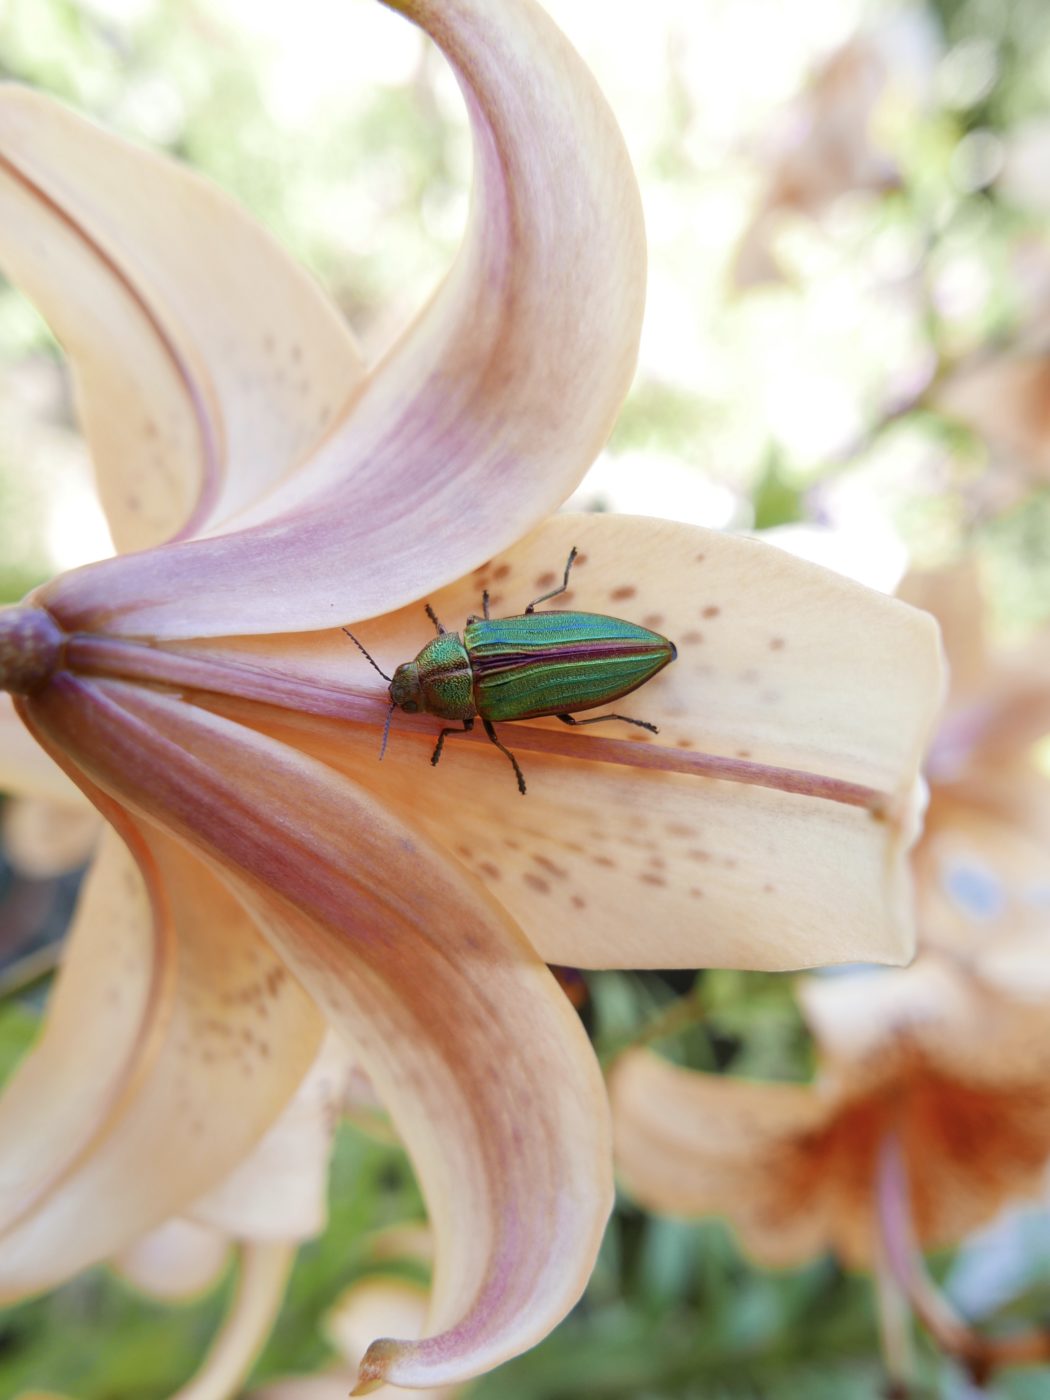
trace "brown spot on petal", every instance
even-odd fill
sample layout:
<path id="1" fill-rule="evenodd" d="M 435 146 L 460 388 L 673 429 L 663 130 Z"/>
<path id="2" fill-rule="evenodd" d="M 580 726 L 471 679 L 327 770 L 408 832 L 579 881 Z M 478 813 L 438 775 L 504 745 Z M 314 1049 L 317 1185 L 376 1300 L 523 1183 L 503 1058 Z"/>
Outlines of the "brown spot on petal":
<path id="1" fill-rule="evenodd" d="M 774 637 L 770 639 L 769 648 L 772 651 L 782 650 L 786 644 L 782 637 Z"/>
<path id="2" fill-rule="evenodd" d="M 719 606 L 715 605 L 708 605 L 703 608 L 700 615 L 705 618 L 711 619 L 719 616 L 721 611 Z"/>
<path id="3" fill-rule="evenodd" d="M 646 871 L 641 874 L 640 878 L 642 882 L 652 886 L 661 888 L 666 887 L 666 879 L 662 876 Z"/>
<path id="4" fill-rule="evenodd" d="M 749 759 L 751 756 L 751 751 L 747 749 L 740 749 L 736 751 L 736 757 L 743 759 Z"/>
<path id="5" fill-rule="evenodd" d="M 692 645 L 698 645 L 703 643 L 704 639 L 704 635 L 700 630 L 692 629 L 681 635 L 680 640 L 681 644 Z"/>
<path id="6" fill-rule="evenodd" d="M 616 863 L 612 858 L 602 855 L 592 857 L 592 863 L 600 867 L 611 869 L 616 868 Z"/>
<path id="7" fill-rule="evenodd" d="M 553 572 L 548 570 L 539 575 L 534 581 L 535 588 L 542 589 L 550 588 L 556 581 L 556 576 Z"/>
<path id="8" fill-rule="evenodd" d="M 683 750 L 689 750 L 693 748 L 693 741 L 687 738 L 679 738 L 676 742 L 676 747 Z"/>
<path id="9" fill-rule="evenodd" d="M 489 861 L 482 861 L 479 866 L 480 871 L 489 878 L 494 880 L 500 878 L 500 870 L 496 865 Z"/>
<path id="10" fill-rule="evenodd" d="M 588 554 L 581 552 L 576 555 L 574 563 L 574 567 L 580 567 L 585 566 L 588 561 Z"/>
<path id="11" fill-rule="evenodd" d="M 550 893 L 550 886 L 548 882 L 540 877 L 531 872 L 525 871 L 522 877 L 525 884 L 531 889 L 539 893 L 546 894 Z"/>
<path id="12" fill-rule="evenodd" d="M 688 838 L 694 835 L 694 828 L 688 824 L 683 822 L 668 822 L 665 827 L 667 834 L 675 837 Z"/>
<path id="13" fill-rule="evenodd" d="M 571 897 L 571 902 L 574 907 L 578 909 L 582 909 L 586 908 L 586 902 L 584 898 L 578 894 L 573 894 Z"/>
<path id="14" fill-rule="evenodd" d="M 544 855 L 535 852 L 532 857 L 533 861 L 549 874 L 559 878 L 565 878 L 568 874 L 567 869 L 558 865 L 553 861 Z"/>
<path id="15" fill-rule="evenodd" d="M 664 619 L 663 615 L 659 613 L 651 613 L 644 616 L 641 624 L 651 629 L 656 629 L 663 625 Z"/>
<path id="16" fill-rule="evenodd" d="M 703 863 L 709 861 L 711 857 L 709 852 L 703 849 L 697 848 L 690 848 L 686 853 L 689 859 Z"/>
<path id="17" fill-rule="evenodd" d="M 502 581 L 509 577 L 511 570 L 511 566 L 505 562 L 500 564 L 494 569 L 492 577 L 496 580 Z"/>
<path id="18" fill-rule="evenodd" d="M 633 585 L 622 585 L 611 590 L 609 596 L 612 601 L 620 602 L 628 600 L 636 596 L 637 590 Z"/>
<path id="19" fill-rule="evenodd" d="M 702 889 L 698 887 L 690 887 L 689 894 L 691 898 L 698 899 L 703 897 L 704 893 Z"/>

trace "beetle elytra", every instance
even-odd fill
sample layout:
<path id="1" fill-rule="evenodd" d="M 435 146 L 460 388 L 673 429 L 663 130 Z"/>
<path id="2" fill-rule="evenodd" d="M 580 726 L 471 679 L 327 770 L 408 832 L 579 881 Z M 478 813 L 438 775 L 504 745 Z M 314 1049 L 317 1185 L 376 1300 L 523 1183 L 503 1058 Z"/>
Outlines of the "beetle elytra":
<path id="1" fill-rule="evenodd" d="M 469 615 L 462 635 L 446 631 L 429 604 L 424 607 L 438 634 L 413 660 L 397 666 L 393 677 L 387 676 L 353 634 L 342 628 L 389 684 L 390 704 L 380 757 L 384 754 L 394 708 L 460 721 L 461 727 L 445 726 L 439 733 L 431 761 L 436 766 L 448 735 L 470 732 L 479 718 L 490 740 L 506 755 L 513 767 L 521 794 L 526 792 L 525 778 L 515 757 L 497 735 L 493 723 L 551 716 L 574 726 L 617 720 L 657 732 L 655 724 L 616 713 L 576 719 L 574 714 L 615 700 L 638 688 L 677 657 L 675 644 L 645 627 L 603 614 L 553 610 L 537 613 L 536 606 L 565 592 L 577 550 L 570 551 L 561 586 L 533 600 L 521 615 L 492 620 L 487 591 L 483 593 L 483 616 Z"/>

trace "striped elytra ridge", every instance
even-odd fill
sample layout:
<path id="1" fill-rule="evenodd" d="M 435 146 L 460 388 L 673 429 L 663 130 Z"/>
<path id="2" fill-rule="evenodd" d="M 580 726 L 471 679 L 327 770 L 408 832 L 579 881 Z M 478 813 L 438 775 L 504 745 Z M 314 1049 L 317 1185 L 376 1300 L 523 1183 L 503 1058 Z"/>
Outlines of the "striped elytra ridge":
<path id="1" fill-rule="evenodd" d="M 462 635 L 473 673 L 476 711 L 480 717 L 501 721 L 583 711 L 622 697 L 645 683 L 677 656 L 675 644 L 643 626 L 610 616 L 582 612 L 553 611 L 492 620 L 481 619 L 468 624 Z"/>

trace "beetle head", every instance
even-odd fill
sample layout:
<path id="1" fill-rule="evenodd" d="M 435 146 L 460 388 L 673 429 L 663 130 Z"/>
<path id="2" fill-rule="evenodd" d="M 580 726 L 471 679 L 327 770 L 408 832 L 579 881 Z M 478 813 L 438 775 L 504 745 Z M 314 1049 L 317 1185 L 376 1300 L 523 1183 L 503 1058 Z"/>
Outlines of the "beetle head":
<path id="1" fill-rule="evenodd" d="M 390 686 L 390 697 L 393 705 L 401 708 L 407 713 L 416 713 L 423 708 L 422 704 L 418 668 L 416 662 L 406 662 L 397 667 Z"/>

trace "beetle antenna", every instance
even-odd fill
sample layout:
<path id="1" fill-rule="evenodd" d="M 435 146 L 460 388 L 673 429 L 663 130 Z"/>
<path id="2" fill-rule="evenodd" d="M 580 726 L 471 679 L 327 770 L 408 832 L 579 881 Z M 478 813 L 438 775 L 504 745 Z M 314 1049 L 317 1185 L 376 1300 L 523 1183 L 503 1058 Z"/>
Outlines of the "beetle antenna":
<path id="1" fill-rule="evenodd" d="M 384 758 L 391 726 L 392 717 L 395 707 L 393 702 L 389 708 L 384 727 L 379 760 L 380 762 Z"/>
<path id="2" fill-rule="evenodd" d="M 386 681 L 390 682 L 393 679 L 383 671 L 374 660 L 366 649 L 354 635 L 345 626 L 340 628 L 355 644 L 373 667 Z"/>

